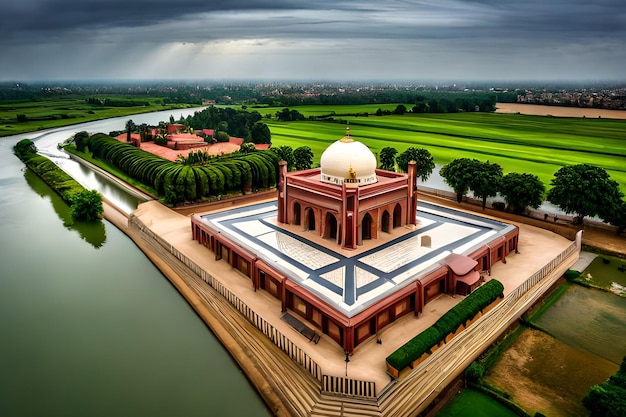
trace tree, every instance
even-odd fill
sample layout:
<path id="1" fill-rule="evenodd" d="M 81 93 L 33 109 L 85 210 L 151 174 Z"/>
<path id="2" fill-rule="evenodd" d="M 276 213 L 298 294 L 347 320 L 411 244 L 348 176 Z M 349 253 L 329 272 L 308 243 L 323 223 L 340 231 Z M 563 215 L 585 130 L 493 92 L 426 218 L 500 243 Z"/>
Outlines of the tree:
<path id="1" fill-rule="evenodd" d="M 244 142 L 240 147 L 239 152 L 243 153 L 244 154 L 248 154 L 256 151 L 256 147 L 255 147 L 254 143 L 248 142 Z"/>
<path id="2" fill-rule="evenodd" d="M 427 180 L 430 175 L 433 171 L 435 167 L 434 159 L 428 150 L 421 148 L 410 147 L 395 159 L 401 172 L 407 172 L 408 168 L 408 163 L 411 161 L 416 161 L 417 177 L 423 181 Z"/>
<path id="3" fill-rule="evenodd" d="M 15 144 L 13 149 L 14 153 L 20 160 L 25 161 L 29 159 L 37 153 L 37 149 L 34 143 L 29 139 L 23 139 Z"/>
<path id="4" fill-rule="evenodd" d="M 314 155 L 313 152 L 309 146 L 303 146 L 295 149 L 293 153 L 295 161 L 295 169 L 299 171 L 302 170 L 306 170 L 311 168 L 313 163 L 313 159 Z"/>
<path id="5" fill-rule="evenodd" d="M 496 196 L 502 179 L 503 172 L 502 168 L 499 164 L 487 162 L 477 164 L 477 169 L 474 173 L 470 182 L 470 190 L 472 190 L 475 196 L 482 199 L 482 208 L 485 209 L 487 197 Z"/>
<path id="6" fill-rule="evenodd" d="M 216 131 L 213 136 L 216 141 L 219 142 L 227 142 L 230 140 L 230 136 L 224 131 Z"/>
<path id="7" fill-rule="evenodd" d="M 626 201 L 620 200 L 618 203 L 609 205 L 602 210 L 601 217 L 607 222 L 608 222 L 617 227 L 617 235 L 624 233 L 626 230 Z"/>
<path id="8" fill-rule="evenodd" d="M 256 144 L 271 144 L 271 133 L 269 127 L 265 123 L 257 122 L 252 125 L 251 132 L 251 141 Z"/>
<path id="9" fill-rule="evenodd" d="M 398 150 L 392 147 L 384 147 L 380 153 L 380 168 L 384 170 L 391 171 L 395 171 L 396 157 Z"/>
<path id="10" fill-rule="evenodd" d="M 463 196 L 469 191 L 472 179 L 477 168 L 480 163 L 477 159 L 460 158 L 452 161 L 448 164 L 442 167 L 439 173 L 444 179 L 445 182 L 453 189 L 456 194 L 458 204 L 462 201 Z"/>
<path id="11" fill-rule="evenodd" d="M 400 115 L 404 115 L 406 112 L 407 111 L 406 106 L 402 105 L 404 104 L 398 104 L 394 110 L 394 114 Z"/>
<path id="12" fill-rule="evenodd" d="M 103 211 L 102 199 L 99 193 L 95 190 L 85 190 L 72 196 L 72 202 L 70 207 L 70 211 L 73 218 L 77 220 L 94 221 L 98 220 L 101 218 Z"/>
<path id="13" fill-rule="evenodd" d="M 134 130 L 136 127 L 135 123 L 130 119 L 126 122 L 125 129 L 126 127 L 127 138 L 127 142 L 131 143 L 131 134 Z"/>
<path id="14" fill-rule="evenodd" d="M 87 144 L 89 136 L 88 132 L 84 131 L 79 131 L 81 132 L 77 132 L 74 136 L 74 142 L 78 151 L 83 153 Z"/>
<path id="15" fill-rule="evenodd" d="M 294 109 L 295 110 L 290 110 L 289 108 L 285 108 L 275 114 L 278 121 L 298 121 L 305 120 L 305 117 L 298 111 Z"/>
<path id="16" fill-rule="evenodd" d="M 295 164 L 295 159 L 294 155 L 293 150 L 290 146 L 280 146 L 278 147 L 271 147 L 270 150 L 276 154 L 280 159 L 287 162 L 287 171 L 293 171 Z"/>
<path id="17" fill-rule="evenodd" d="M 618 371 L 607 380 L 599 384 L 591 386 L 589 390 L 583 399 L 583 404 L 590 412 L 590 417 L 621 417 L 626 415 L 626 357 L 624 357 L 622 362 Z"/>
<path id="18" fill-rule="evenodd" d="M 512 211 L 517 214 L 524 212 L 527 206 L 537 208 L 543 203 L 545 192 L 545 186 L 537 175 L 525 173 L 521 174 L 517 173 L 509 173 L 502 178 L 499 191 L 504 198 L 507 204 Z"/>
<path id="19" fill-rule="evenodd" d="M 585 216 L 594 216 L 611 214 L 620 204 L 624 194 L 619 190 L 619 184 L 615 181 L 610 179 L 609 175 L 604 169 L 586 164 L 564 166 L 556 172 L 551 182 L 552 187 L 548 193 L 547 197 L 550 202 L 558 206 L 567 213 L 574 213 L 577 217 L 574 221 L 575 225 L 580 223 Z"/>

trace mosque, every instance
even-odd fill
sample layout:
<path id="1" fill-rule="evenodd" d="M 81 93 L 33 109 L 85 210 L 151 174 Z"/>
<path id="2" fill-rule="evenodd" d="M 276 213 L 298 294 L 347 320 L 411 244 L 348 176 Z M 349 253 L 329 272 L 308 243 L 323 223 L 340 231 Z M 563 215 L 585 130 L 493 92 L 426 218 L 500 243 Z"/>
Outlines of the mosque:
<path id="1" fill-rule="evenodd" d="M 443 294 L 467 295 L 480 285 L 493 264 L 499 261 L 506 263 L 506 257 L 518 249 L 519 230 L 517 226 L 425 202 L 417 203 L 417 172 L 415 162 L 410 163 L 406 174 L 377 169 L 376 156 L 363 144 L 353 139 L 348 128 L 346 136 L 330 145 L 321 156 L 319 168 L 288 173 L 285 162 L 280 163 L 276 200 L 204 214 L 194 214 L 191 219 L 193 238 L 214 252 L 216 260 L 222 260 L 250 279 L 254 289 L 266 291 L 280 300 L 284 319 L 314 342 L 325 333 L 351 355 L 358 345 L 376 336 L 380 330 L 404 315 L 412 313 L 417 317 L 429 302 Z"/>

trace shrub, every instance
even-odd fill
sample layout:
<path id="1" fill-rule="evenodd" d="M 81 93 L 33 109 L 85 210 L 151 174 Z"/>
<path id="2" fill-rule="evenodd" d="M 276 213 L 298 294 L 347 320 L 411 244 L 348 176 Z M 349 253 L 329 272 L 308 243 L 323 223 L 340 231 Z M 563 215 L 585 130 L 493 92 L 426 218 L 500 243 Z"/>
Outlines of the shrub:
<path id="1" fill-rule="evenodd" d="M 446 337 L 475 316 L 494 301 L 503 295 L 504 285 L 500 282 L 494 279 L 484 284 L 443 315 L 431 326 L 410 340 L 386 358 L 387 363 L 392 366 L 398 371 L 403 369 L 426 353 L 430 353 L 431 348 L 447 338 Z"/>
<path id="2" fill-rule="evenodd" d="M 580 272 L 573 270 L 569 269 L 571 270 L 567 270 L 564 274 L 564 278 L 569 281 L 571 281 L 579 278 L 580 276 Z"/>
<path id="3" fill-rule="evenodd" d="M 485 371 L 484 366 L 480 362 L 474 361 L 470 365 L 465 371 L 464 375 L 467 380 L 471 382 L 477 382 L 481 380 L 484 375 Z"/>
<path id="4" fill-rule="evenodd" d="M 78 193 L 73 195 L 71 199 L 72 201 L 70 208 L 71 215 L 74 219 L 88 221 L 94 221 L 101 218 L 103 211 L 102 199 L 99 193 L 95 190 L 83 190 Z"/>
<path id="5" fill-rule="evenodd" d="M 37 150 L 33 142 L 29 139 L 23 139 L 14 145 L 14 153 L 18 158 L 24 162 L 29 159 L 36 154 Z"/>

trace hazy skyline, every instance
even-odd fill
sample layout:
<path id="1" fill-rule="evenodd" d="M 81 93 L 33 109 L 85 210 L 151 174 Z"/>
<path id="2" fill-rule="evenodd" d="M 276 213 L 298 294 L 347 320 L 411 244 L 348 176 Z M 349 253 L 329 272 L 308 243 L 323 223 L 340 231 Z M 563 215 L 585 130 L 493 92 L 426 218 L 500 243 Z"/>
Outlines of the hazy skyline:
<path id="1" fill-rule="evenodd" d="M 524 1 L 492 0 L 393 1 L 211 0 L 150 1 L 144 0 L 8 0 L 0 17 L 2 59 L 0 63 L 0 80 L 141 79 L 217 79 L 414 80 L 547 80 L 574 81 L 626 81 L 626 4 L 621 0 L 528 0 Z"/>

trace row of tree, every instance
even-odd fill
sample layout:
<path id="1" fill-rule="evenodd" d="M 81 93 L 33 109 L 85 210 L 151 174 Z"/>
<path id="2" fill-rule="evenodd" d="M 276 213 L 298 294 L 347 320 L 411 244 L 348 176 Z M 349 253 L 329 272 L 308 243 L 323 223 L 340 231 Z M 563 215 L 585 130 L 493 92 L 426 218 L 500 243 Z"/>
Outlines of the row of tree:
<path id="1" fill-rule="evenodd" d="M 513 172 L 503 175 L 503 169 L 499 164 L 467 158 L 458 158 L 443 166 L 439 173 L 454 191 L 458 202 L 471 190 L 476 197 L 482 199 L 482 207 L 485 208 L 487 198 L 499 195 L 505 200 L 509 210 L 517 214 L 523 214 L 529 207 L 538 208 L 546 199 L 568 213 L 576 214 L 575 222 L 580 223 L 584 217 L 599 217 L 617 227 L 617 233 L 621 235 L 626 229 L 626 201 L 617 181 L 612 180 L 604 169 L 587 164 L 570 165 L 560 168 L 555 174 L 551 182 L 551 188 L 546 194 L 546 188 L 542 181 L 534 174 Z M 428 150 L 411 147 L 398 156 L 396 148 L 386 147 L 380 151 L 380 169 L 395 171 L 396 164 L 400 171 L 406 172 L 409 161 L 413 160 L 417 162 L 418 175 L 424 182 L 434 170 L 434 162 Z"/>
<path id="2" fill-rule="evenodd" d="M 253 143 L 262 144 L 271 144 L 271 134 L 268 127 L 264 123 L 260 122 L 262 118 L 261 114 L 256 111 L 237 110 L 232 108 L 218 108 L 210 105 L 210 107 L 181 119 L 178 121 L 195 130 L 206 129 L 211 129 L 226 132 L 231 136 L 242 138 Z"/>
<path id="3" fill-rule="evenodd" d="M 126 143 L 121 142 L 104 134 L 97 134 L 90 137 L 87 146 L 94 157 L 104 160 L 120 169 L 128 176 L 154 189 L 166 204 L 175 205 L 185 202 L 191 202 L 214 198 L 232 192 L 241 192 L 258 189 L 266 189 L 275 185 L 279 158 L 274 152 L 262 151 L 247 153 L 239 152 L 212 158 L 207 161 L 198 161 L 202 158 L 192 158 L 194 163 L 171 162 Z"/>
<path id="4" fill-rule="evenodd" d="M 513 212 L 522 213 L 529 207 L 538 208 L 546 198 L 567 213 L 575 214 L 575 223 L 581 223 L 584 217 L 599 217 L 618 227 L 618 234 L 626 230 L 626 203 L 623 199 L 624 195 L 620 190 L 618 182 L 611 179 L 609 175 L 604 169 L 587 164 L 579 164 L 562 167 L 555 173 L 551 183 L 551 188 L 546 195 L 544 183 L 535 174 L 521 173 L 510 173 L 503 176 L 502 168 L 497 163 L 482 162 L 475 159 L 461 158 L 454 160 L 441 168 L 440 174 L 456 193 L 459 202 L 466 193 L 471 190 L 475 196 L 482 199 L 484 209 L 487 197 L 493 197 L 500 194 Z"/>

